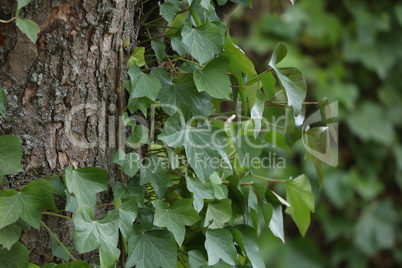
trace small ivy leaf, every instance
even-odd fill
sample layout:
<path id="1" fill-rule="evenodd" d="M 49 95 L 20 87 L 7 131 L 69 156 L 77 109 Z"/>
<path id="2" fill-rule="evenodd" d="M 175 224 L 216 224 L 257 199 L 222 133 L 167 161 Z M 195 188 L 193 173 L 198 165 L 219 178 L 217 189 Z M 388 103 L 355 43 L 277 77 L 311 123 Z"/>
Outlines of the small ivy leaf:
<path id="1" fill-rule="evenodd" d="M 155 52 L 156 57 L 159 61 L 163 61 L 166 55 L 166 46 L 164 42 L 160 41 L 156 41 L 152 40 L 151 42 L 151 46 L 152 50 Z"/>
<path id="2" fill-rule="evenodd" d="M 266 267 L 263 260 L 259 254 L 258 239 L 256 230 L 249 226 L 241 225 L 230 229 L 230 230 L 236 243 L 240 247 L 244 254 L 248 257 L 252 264 L 252 267 L 257 268 L 264 268 Z"/>
<path id="3" fill-rule="evenodd" d="M 136 125 L 132 130 L 132 135 L 128 138 L 127 143 L 130 144 L 128 145 L 134 149 L 136 149 L 142 144 L 149 144 L 149 129 L 146 127 L 142 125 Z"/>
<path id="4" fill-rule="evenodd" d="M 134 114 L 137 110 L 141 110 L 145 117 L 147 117 L 149 107 L 150 109 L 153 103 L 155 102 L 145 97 L 143 98 L 141 98 L 129 99 L 128 104 L 128 109 L 129 109 L 131 114 Z"/>
<path id="5" fill-rule="evenodd" d="M 141 67 L 145 65 L 146 63 L 144 55 L 145 51 L 145 47 L 136 47 L 132 53 L 128 61 L 128 66 L 135 65 L 139 67 Z"/>
<path id="6" fill-rule="evenodd" d="M 265 95 L 259 90 L 258 89 L 256 96 L 256 100 L 251 110 L 251 117 L 254 121 L 254 137 L 256 140 L 261 130 L 261 122 L 263 118 L 263 114 L 265 105 Z"/>
<path id="7" fill-rule="evenodd" d="M 163 166 L 164 164 L 162 160 L 154 155 L 150 155 L 140 166 L 140 181 L 141 185 L 148 184 L 146 183 L 151 183 L 158 198 L 162 198 L 166 192 L 167 188 L 172 185 L 169 179 Z"/>
<path id="8" fill-rule="evenodd" d="M 289 105 L 294 107 L 295 116 L 299 114 L 301 110 L 303 101 L 306 97 L 307 85 L 305 80 L 301 72 L 297 69 L 292 67 L 286 68 L 277 68 L 276 65 L 283 60 L 287 53 L 287 49 L 285 45 L 280 42 L 276 47 L 272 56 L 270 60 L 269 65 L 274 69 L 279 81 L 285 90 L 288 100 Z"/>
<path id="9" fill-rule="evenodd" d="M 37 229 L 39 229 L 42 216 L 41 209 L 57 210 L 53 198 L 52 183 L 43 179 L 37 179 L 32 181 L 19 192 L 15 190 L 8 190 L 0 191 L 0 229 L 15 222 L 20 218 L 30 225 Z"/>
<path id="10" fill-rule="evenodd" d="M 192 250 L 188 252 L 190 268 L 209 268 L 208 262 L 207 258 L 204 253 L 199 250 Z M 230 268 L 234 267 L 220 260 L 220 261 L 212 267 L 216 268 Z"/>
<path id="11" fill-rule="evenodd" d="M 220 55 L 225 57 L 229 59 L 230 63 L 228 67 L 228 71 L 232 71 L 238 68 L 240 68 L 241 71 L 246 74 L 250 77 L 257 75 L 253 62 L 248 58 L 245 54 L 233 41 L 233 40 L 229 34 L 229 32 L 227 32 L 226 38 L 224 43 L 223 46 L 223 51 Z"/>
<path id="12" fill-rule="evenodd" d="M 119 214 L 119 228 L 124 238 L 127 240 L 133 231 L 133 224 L 136 218 L 137 218 L 138 208 L 138 204 L 137 200 L 135 196 L 131 196 L 129 197 L 124 199 L 120 199 L 116 198 L 114 199 L 116 210 L 118 210 Z"/>
<path id="13" fill-rule="evenodd" d="M 230 99 L 231 87 L 231 83 L 228 75 L 227 74 L 227 69 L 229 62 L 225 57 L 219 57 L 210 61 L 202 70 L 194 71 L 194 81 L 198 91 L 201 92 L 206 91 L 211 97 L 217 98 Z"/>
<path id="14" fill-rule="evenodd" d="M 210 60 L 214 57 L 214 54 L 219 54 L 222 50 L 222 46 L 224 39 L 224 35 L 222 35 L 220 28 L 214 24 L 210 23 L 207 23 L 199 27 L 193 28 L 192 29 L 191 25 L 185 24 L 181 32 L 184 44 L 188 47 L 190 51 L 192 56 L 196 59 L 202 64 Z"/>
<path id="15" fill-rule="evenodd" d="M 131 78 L 131 82 L 130 99 L 143 97 L 147 97 L 152 100 L 155 100 L 159 92 L 161 85 L 159 81 L 156 77 L 143 73 L 140 68 L 132 64 L 129 69 L 128 74 Z"/>
<path id="16" fill-rule="evenodd" d="M 77 205 L 79 207 L 85 205 L 91 208 L 94 208 L 96 204 L 96 193 L 107 190 L 108 188 L 108 175 L 107 171 L 94 167 L 87 167 L 73 170 L 71 166 L 66 169 L 65 180 L 68 192 L 71 194 L 73 194 L 76 199 Z"/>
<path id="17" fill-rule="evenodd" d="M 114 163 L 115 163 L 121 166 L 122 170 L 127 176 L 132 177 L 138 172 L 139 168 L 139 157 L 137 153 L 132 152 L 128 154 L 125 154 L 123 150 L 119 149 L 115 154 L 114 159 Z"/>
<path id="18" fill-rule="evenodd" d="M 8 250 L 4 247 L 0 246 L 0 267 L 9 267 L 24 268 L 28 266 L 29 262 L 29 251 L 22 243 L 18 242 L 12 246 L 10 250 Z"/>
<path id="19" fill-rule="evenodd" d="M 90 207 L 83 205 L 85 206 L 80 207 L 73 216 L 74 228 L 74 243 L 79 253 L 83 253 L 91 251 L 99 247 L 100 254 L 100 262 L 102 267 L 109 267 L 118 260 L 121 251 L 117 248 L 118 242 L 119 213 L 116 211 L 110 211 L 103 217 L 97 220 L 94 220 L 94 212 Z"/>
<path id="20" fill-rule="evenodd" d="M 220 200 L 209 203 L 208 206 L 207 212 L 205 218 L 204 224 L 205 228 L 207 226 L 212 229 L 221 228 L 223 228 L 224 224 L 230 220 L 232 216 L 232 205 L 231 207 L 232 201 L 229 199 L 222 199 L 224 200 Z"/>
<path id="21" fill-rule="evenodd" d="M 177 248 L 175 240 L 171 232 L 162 230 L 156 230 L 154 231 L 140 233 L 135 235 L 131 235 L 128 241 L 128 257 L 125 265 L 128 267 L 145 268 L 154 268 L 158 267 L 171 268 L 176 268 Z"/>
<path id="22" fill-rule="evenodd" d="M 17 223 L 13 223 L 11 224 L 6 226 L 1 229 L 0 230 L 0 245 L 2 245 L 9 250 L 10 250 L 13 245 L 18 241 L 22 233 L 21 228 Z"/>
<path id="23" fill-rule="evenodd" d="M 158 3 L 159 5 L 159 13 L 166 21 L 171 22 L 173 21 L 176 16 L 177 12 L 179 12 L 181 9 L 179 5 L 179 1 L 177 0 L 167 0 L 162 4 Z"/>
<path id="24" fill-rule="evenodd" d="M 196 223 L 201 219 L 198 214 L 194 209 L 192 205 L 192 199 L 181 199 L 173 202 L 170 207 L 166 207 L 165 202 L 161 200 L 152 201 L 152 203 L 155 208 L 154 225 L 161 227 L 165 227 L 171 232 L 172 232 L 178 245 L 181 247 L 185 237 L 185 226 L 190 226 Z"/>
<path id="25" fill-rule="evenodd" d="M 67 251 L 62 247 L 61 246 L 53 236 L 51 236 L 52 246 L 52 253 L 53 255 L 66 261 L 70 261 L 70 257 Z M 74 249 L 72 246 L 68 245 L 64 245 L 68 250 L 72 250 Z"/>
<path id="26" fill-rule="evenodd" d="M 165 70 L 158 68 L 153 68 L 151 74 L 157 77 L 163 84 L 158 96 L 161 102 L 161 108 L 170 115 L 172 115 L 177 112 L 181 112 L 185 116 L 191 117 L 200 115 L 209 116 L 212 110 L 211 99 L 207 93 L 203 92 L 198 92 L 192 76 L 191 74 L 185 75 L 173 83 L 171 82 L 170 77 Z"/>
<path id="27" fill-rule="evenodd" d="M 233 243 L 233 237 L 229 230 L 223 229 L 217 229 L 215 230 L 207 230 L 205 235 L 206 237 L 205 243 L 205 247 L 207 251 L 208 257 L 208 265 L 214 265 L 218 263 L 220 259 L 231 265 L 236 265 L 236 251 L 235 247 Z"/>
<path id="28" fill-rule="evenodd" d="M 17 0 L 18 6 L 17 5 L 17 10 L 19 10 L 23 8 L 25 6 L 29 4 L 32 0 Z"/>
<path id="29" fill-rule="evenodd" d="M 22 141 L 18 137 L 9 135 L 2 135 L 0 138 L 0 176 L 6 175 L 22 171 L 21 163 L 22 157 Z"/>
<path id="30" fill-rule="evenodd" d="M 40 33 L 40 29 L 39 27 L 35 22 L 31 20 L 18 17 L 16 19 L 16 23 L 17 27 L 21 30 L 22 33 L 26 34 L 29 39 L 34 43 L 36 42 L 39 31 Z"/>
<path id="31" fill-rule="evenodd" d="M 197 212 L 200 212 L 204 206 L 204 199 L 214 199 L 214 189 L 212 184 L 210 180 L 208 180 L 204 183 L 202 183 L 199 179 L 195 177 L 195 178 L 186 177 L 186 185 L 189 191 L 193 193 L 194 200 L 193 201 L 193 205 Z"/>
<path id="32" fill-rule="evenodd" d="M 294 179 L 286 180 L 285 184 L 286 188 L 286 194 L 287 200 L 291 206 L 286 209 L 286 212 L 291 215 L 292 218 L 296 224 L 301 234 L 304 236 L 310 224 L 310 211 L 314 213 L 314 198 L 308 178 L 304 175 L 301 175 Z"/>

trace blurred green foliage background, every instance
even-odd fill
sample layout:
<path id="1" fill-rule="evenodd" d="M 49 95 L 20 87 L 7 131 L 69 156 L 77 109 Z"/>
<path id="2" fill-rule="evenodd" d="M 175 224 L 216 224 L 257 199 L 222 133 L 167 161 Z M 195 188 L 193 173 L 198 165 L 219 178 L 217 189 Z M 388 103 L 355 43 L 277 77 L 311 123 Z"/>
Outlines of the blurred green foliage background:
<path id="1" fill-rule="evenodd" d="M 316 213 L 312 215 L 312 222 L 305 238 L 301 237 L 289 216 L 285 216 L 286 243 L 275 237 L 267 230 L 261 238 L 260 245 L 267 267 L 354 267 L 402 267 L 402 137 L 401 133 L 402 121 L 402 2 L 386 0 L 382 1 L 352 0 L 332 1 L 318 0 L 298 0 L 293 8 L 287 1 L 254 0 L 252 10 L 243 9 L 237 10 L 230 22 L 230 31 L 255 64 L 259 72 L 266 70 L 270 55 L 278 42 L 284 42 L 290 50 L 282 65 L 297 67 L 302 71 L 309 85 L 307 101 L 317 101 L 326 96 L 330 102 L 339 101 L 339 166 L 325 168 L 325 181 L 322 190 L 318 190 L 317 175 L 311 161 L 301 161 L 302 155 L 288 158 L 286 170 L 274 170 L 275 176 L 286 178 L 304 172 L 312 181 L 316 199 Z M 318 107 L 308 107 L 307 113 L 317 111 Z M 273 185 L 276 191 L 282 192 L 281 185 Z M 285 156 L 286 152 L 277 152 Z"/>

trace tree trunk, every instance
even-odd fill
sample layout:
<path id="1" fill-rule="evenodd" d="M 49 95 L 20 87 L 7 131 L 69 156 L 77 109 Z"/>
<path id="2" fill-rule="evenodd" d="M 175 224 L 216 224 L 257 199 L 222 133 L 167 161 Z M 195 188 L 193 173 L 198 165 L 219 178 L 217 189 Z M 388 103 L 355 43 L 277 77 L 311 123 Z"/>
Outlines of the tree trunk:
<path id="1" fill-rule="evenodd" d="M 38 23 L 41 30 L 35 45 L 16 28 L 15 23 L 1 24 L 6 45 L 0 48 L 0 87 L 4 88 L 8 97 L 7 115 L 16 121 L 5 121 L 0 118 L 0 135 L 7 134 L 16 135 L 22 139 L 24 153 L 23 162 L 24 172 L 4 178 L 4 189 L 13 188 L 26 184 L 33 179 L 60 172 L 69 165 L 78 167 L 95 166 L 109 171 L 109 181 L 115 181 L 117 176 L 116 168 L 113 164 L 113 155 L 117 149 L 116 130 L 118 123 L 118 90 L 124 91 L 122 81 L 129 53 L 136 42 L 142 10 L 137 0 L 33 0 L 21 13 L 21 17 L 31 19 Z M 51 241 L 45 230 L 25 232 L 21 240 L 31 251 L 31 262 L 41 264 L 51 258 Z M 65 244 L 71 244 L 71 224 L 59 218 L 45 219 Z M 16 5 L 15 0 L 0 0 L 0 19 L 8 19 L 15 15 Z M 123 53 L 119 53 L 122 43 L 126 44 Z M 93 254 L 84 258 L 89 261 L 95 258 Z M 101 199 L 112 198 L 106 194 Z M 131 45 L 126 46 L 129 40 Z"/>

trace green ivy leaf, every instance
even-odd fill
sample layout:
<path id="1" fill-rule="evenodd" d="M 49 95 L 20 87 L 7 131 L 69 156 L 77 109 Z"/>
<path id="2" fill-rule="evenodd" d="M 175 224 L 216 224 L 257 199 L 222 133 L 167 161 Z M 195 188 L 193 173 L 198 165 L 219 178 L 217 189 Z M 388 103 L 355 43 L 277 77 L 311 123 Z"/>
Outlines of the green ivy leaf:
<path id="1" fill-rule="evenodd" d="M 210 60 L 214 57 L 214 54 L 219 54 L 222 50 L 222 46 L 224 38 L 219 27 L 211 23 L 207 23 L 199 27 L 193 28 L 189 24 L 185 24 L 181 32 L 184 44 L 188 47 L 190 51 L 192 56 L 196 59 L 202 64 Z"/>
<path id="2" fill-rule="evenodd" d="M 175 147 L 184 146 L 189 163 L 194 170 L 197 176 L 203 181 L 213 173 L 217 167 L 219 162 L 219 156 L 220 154 L 230 168 L 230 163 L 224 149 L 226 140 L 226 136 L 224 132 L 212 126 L 198 127 L 192 127 L 185 125 L 177 114 L 169 118 L 165 123 L 165 130 L 157 137 L 171 147 Z"/>
<path id="3" fill-rule="evenodd" d="M 99 247 L 100 257 L 100 262 L 102 267 L 109 267 L 118 260 L 121 251 L 117 248 L 118 242 L 119 212 L 115 211 L 110 211 L 103 217 L 97 220 L 94 220 L 94 212 L 90 207 L 83 205 L 85 206 L 80 207 L 73 216 L 74 228 L 74 243 L 79 253 L 83 253 L 91 251 Z"/>
<path id="4" fill-rule="evenodd" d="M 19 10 L 23 8 L 25 6 L 29 4 L 32 0 L 17 0 L 18 6 L 17 5 L 17 10 Z"/>
<path id="5" fill-rule="evenodd" d="M 115 204 L 119 204 L 115 206 L 119 213 L 119 227 L 124 238 L 127 239 L 133 231 L 133 224 L 137 216 L 138 210 L 138 204 L 137 200 L 135 196 L 131 196 L 124 199 L 114 199 Z"/>
<path id="6" fill-rule="evenodd" d="M 140 169 L 140 181 L 141 185 L 148 184 L 146 183 L 151 183 L 158 198 L 163 198 L 164 195 L 168 187 L 172 185 L 169 179 L 163 166 L 163 160 L 154 155 L 151 155 L 141 164 Z"/>
<path id="7" fill-rule="evenodd" d="M 256 139 L 252 136 L 244 135 L 238 135 L 235 140 L 236 141 L 236 145 L 239 158 L 239 163 L 240 167 L 248 167 L 252 166 L 253 161 L 259 157 L 262 151 L 262 145 L 260 141 Z"/>
<path id="8" fill-rule="evenodd" d="M 230 220 L 232 216 L 232 205 L 231 207 L 232 201 L 229 199 L 222 199 L 224 200 L 220 200 L 209 203 L 205 218 L 204 225 L 205 226 L 207 226 L 212 229 L 221 228 L 223 228 L 224 224 Z"/>
<path id="9" fill-rule="evenodd" d="M 276 65 L 285 57 L 287 53 L 287 49 L 285 45 L 280 42 L 275 49 L 270 61 L 269 64 L 275 71 L 280 82 L 285 90 L 288 100 L 289 105 L 293 106 L 296 116 L 300 113 L 303 102 L 306 96 L 307 86 L 306 82 L 301 72 L 297 69 L 292 67 L 286 68 L 277 68 Z"/>
<path id="10" fill-rule="evenodd" d="M 194 71 L 194 81 L 198 91 L 201 92 L 206 91 L 211 97 L 217 98 L 230 99 L 231 87 L 231 83 L 228 75 L 227 74 L 227 68 L 229 63 L 227 59 L 223 57 L 219 57 L 210 61 L 202 70 Z"/>
<path id="11" fill-rule="evenodd" d="M 138 172 L 139 168 L 139 156 L 138 154 L 133 152 L 126 154 L 123 150 L 119 149 L 115 154 L 114 159 L 114 163 L 115 163 L 121 166 L 122 170 L 127 176 L 132 177 Z"/>
<path id="12" fill-rule="evenodd" d="M 155 102 L 145 97 L 143 98 L 139 98 L 129 99 L 128 104 L 128 108 L 131 114 L 134 114 L 137 110 L 141 110 L 145 117 L 147 117 L 149 107 L 150 109 L 153 103 Z"/>
<path id="13" fill-rule="evenodd" d="M 134 65 L 131 65 L 128 71 L 128 75 L 131 77 L 131 82 L 130 99 L 143 97 L 147 97 L 152 100 L 154 100 L 157 98 L 161 85 L 159 81 L 156 77 L 143 73 L 140 68 Z"/>
<path id="14" fill-rule="evenodd" d="M 157 98 L 161 100 L 161 108 L 170 115 L 172 115 L 178 111 L 188 118 L 200 115 L 207 116 L 211 113 L 212 107 L 208 94 L 204 92 L 198 92 L 195 85 L 191 74 L 182 76 L 182 77 L 174 82 L 171 82 L 170 77 L 165 70 L 158 68 L 153 68 L 151 74 L 159 78 L 162 84 L 162 87 Z"/>
<path id="15" fill-rule="evenodd" d="M 13 223 L 11 224 L 6 226 L 1 229 L 0 230 L 0 245 L 2 245 L 9 250 L 10 250 L 13 245 L 18 241 L 22 233 L 21 228 L 17 223 Z"/>
<path id="16" fill-rule="evenodd" d="M 40 29 L 39 27 L 35 22 L 31 20 L 18 17 L 16 19 L 16 23 L 17 27 L 21 30 L 22 33 L 26 34 L 29 39 L 34 43 L 36 42 L 39 31 L 40 33 Z"/>
<path id="17" fill-rule="evenodd" d="M 211 267 L 218 268 L 230 268 L 234 267 L 226 263 L 221 260 L 216 264 L 214 266 L 210 266 L 209 267 L 207 258 L 204 253 L 198 250 L 192 250 L 188 252 L 190 268 L 207 268 Z"/>
<path id="18" fill-rule="evenodd" d="M 22 155 L 22 141 L 18 137 L 9 135 L 2 135 L 0 138 L 0 177 L 4 175 L 12 174 L 13 173 L 22 171 L 21 165 Z"/>
<path id="19" fill-rule="evenodd" d="M 171 22 L 173 21 L 176 16 L 176 13 L 180 11 L 181 9 L 179 5 L 179 1 L 177 0 L 167 0 L 163 2 L 165 3 L 160 4 L 160 2 L 158 3 L 159 5 L 159 13 L 166 21 Z"/>
<path id="20" fill-rule="evenodd" d="M 261 130 L 261 122 L 263 118 L 263 114 L 265 105 L 265 95 L 259 90 L 258 89 L 256 96 L 256 100 L 251 110 L 251 118 L 253 119 L 254 123 L 254 137 L 256 140 Z"/>
<path id="21" fill-rule="evenodd" d="M 0 267 L 24 268 L 28 267 L 29 259 L 29 252 L 28 250 L 22 243 L 18 242 L 12 246 L 10 250 L 8 250 L 4 247 L 0 246 Z"/>
<path id="22" fill-rule="evenodd" d="M 128 257 L 126 263 L 126 267 L 147 268 L 157 268 L 161 267 L 168 268 L 176 268 L 177 248 L 175 240 L 173 236 L 169 231 L 159 230 L 145 232 L 130 236 L 128 243 Z"/>
<path id="23" fill-rule="evenodd" d="M 161 227 L 165 227 L 171 232 L 172 232 L 178 245 L 181 247 L 185 237 L 185 225 L 190 226 L 196 223 L 201 219 L 197 213 L 192 206 L 192 199 L 181 199 L 173 202 L 170 207 L 167 207 L 164 201 L 158 200 L 152 201 L 152 203 L 155 208 L 154 225 Z"/>
<path id="24" fill-rule="evenodd" d="M 53 255 L 66 261 L 70 261 L 70 257 L 68 253 L 57 241 L 52 234 L 51 238 L 52 244 L 52 253 Z M 68 245 L 64 245 L 68 250 L 72 250 L 74 249 L 72 246 Z"/>
<path id="25" fill-rule="evenodd" d="M 171 43 L 172 49 L 176 51 L 181 57 L 184 57 L 190 54 L 190 50 L 183 42 L 181 36 L 179 37 L 175 37 L 171 39 Z"/>
<path id="26" fill-rule="evenodd" d="M 146 63 L 144 55 L 145 51 L 145 47 L 136 47 L 132 53 L 128 61 L 128 66 L 135 65 L 139 67 L 141 67 L 145 65 Z"/>
<path id="27" fill-rule="evenodd" d="M 308 178 L 304 175 L 301 175 L 296 178 L 287 180 L 285 184 L 286 188 L 286 194 L 287 200 L 291 206 L 286 209 L 286 212 L 291 215 L 292 218 L 295 222 L 301 234 L 304 236 L 307 230 L 310 223 L 310 211 L 314 213 L 314 198 Z"/>
<path id="28" fill-rule="evenodd" d="M 231 228 L 230 231 L 232 233 L 234 240 L 251 262 L 253 268 L 264 268 L 266 267 L 263 260 L 259 254 L 258 239 L 256 230 L 249 226 L 241 225 L 234 228 Z"/>
<path id="29" fill-rule="evenodd" d="M 210 180 L 208 180 L 204 183 L 199 180 L 199 179 L 195 177 L 195 178 L 186 177 L 186 184 L 189 191 L 193 193 L 194 200 L 193 201 L 194 208 L 199 212 L 201 211 L 204 205 L 204 199 L 214 199 L 214 189 L 212 184 Z"/>
<path id="30" fill-rule="evenodd" d="M 130 178 L 127 185 L 125 185 L 120 182 L 116 182 L 113 189 L 114 197 L 115 198 L 123 199 L 134 196 L 135 197 L 137 201 L 138 207 L 143 207 L 144 201 L 144 193 L 141 188 L 136 186 L 135 183 L 136 178 Z"/>
<path id="31" fill-rule="evenodd" d="M 94 208 L 96 204 L 96 193 L 107 190 L 108 188 L 108 173 L 104 170 L 94 167 L 87 167 L 73 170 L 72 167 L 67 167 L 66 170 L 65 180 L 68 192 L 71 194 L 73 194 L 76 200 L 78 207 L 85 205 Z"/>
<path id="32" fill-rule="evenodd" d="M 245 54 L 233 41 L 228 32 L 225 41 L 223 45 L 223 51 L 220 55 L 225 57 L 229 59 L 230 63 L 228 67 L 228 71 L 230 72 L 238 68 L 244 73 L 251 77 L 257 75 L 253 62 L 248 58 Z"/>
<path id="33" fill-rule="evenodd" d="M 207 230 L 205 235 L 206 237 L 205 243 L 205 247 L 207 251 L 208 257 L 208 265 L 214 265 L 219 262 L 219 258 L 231 265 L 236 265 L 236 251 L 235 247 L 233 243 L 233 237 L 229 230 L 223 229 L 217 229 L 215 230 Z"/>
<path id="34" fill-rule="evenodd" d="M 163 61 L 166 55 L 166 46 L 164 42 L 160 41 L 156 41 L 152 40 L 151 43 L 151 47 L 152 49 L 155 53 L 156 57 L 159 61 Z"/>
<path id="35" fill-rule="evenodd" d="M 56 266 L 55 267 L 58 268 L 90 268 L 90 266 L 87 262 L 80 260 L 76 261 L 74 261 L 69 263 L 65 263 L 59 264 Z M 41 267 L 44 268 L 45 268 L 45 266 Z M 49 268 L 53 268 L 53 267 L 49 267 Z"/>
<path id="36" fill-rule="evenodd" d="M 0 191 L 0 229 L 15 222 L 20 218 L 35 228 L 39 230 L 42 214 L 41 209 L 56 210 L 56 207 L 53 198 L 52 183 L 43 179 L 38 179 L 32 181 L 19 192 L 15 190 L 8 190 Z"/>

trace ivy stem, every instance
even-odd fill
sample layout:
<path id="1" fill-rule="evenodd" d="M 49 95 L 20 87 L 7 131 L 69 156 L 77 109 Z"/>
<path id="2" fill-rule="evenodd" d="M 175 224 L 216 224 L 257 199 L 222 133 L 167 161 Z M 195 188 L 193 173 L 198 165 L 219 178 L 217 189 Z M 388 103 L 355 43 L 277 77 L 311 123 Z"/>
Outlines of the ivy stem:
<path id="1" fill-rule="evenodd" d="M 172 58 L 178 60 L 185 61 L 198 66 L 203 67 L 205 66 L 198 63 L 184 58 L 177 56 L 167 56 L 167 58 Z"/>
<path id="2" fill-rule="evenodd" d="M 193 8 L 189 8 L 190 13 L 193 18 L 195 23 L 197 27 L 201 26 L 201 23 L 198 16 Z"/>
<path id="3" fill-rule="evenodd" d="M 270 72 L 274 70 L 275 69 L 272 68 L 268 69 L 259 74 L 255 76 L 249 80 L 248 79 L 247 83 L 254 80 L 254 79 L 258 78 L 264 74 Z"/>
<path id="4" fill-rule="evenodd" d="M 44 211 L 43 210 L 42 214 L 47 215 L 54 216 L 67 219 L 70 220 L 72 220 L 72 218 L 67 216 L 55 213 Z"/>
<path id="5" fill-rule="evenodd" d="M 257 175 L 258 174 L 255 174 L 251 175 L 257 178 L 271 182 L 279 183 L 283 183 L 287 182 L 285 180 L 281 180 L 269 178 Z"/>
<path id="6" fill-rule="evenodd" d="M 70 257 L 73 261 L 75 261 L 77 260 L 65 246 L 59 239 L 55 234 L 56 233 L 52 232 L 50 228 L 42 221 L 41 220 L 41 224 L 48 232 L 58 243 L 63 249 Z"/>
<path id="7" fill-rule="evenodd" d="M 235 86 L 231 85 L 232 88 L 241 88 L 245 89 L 247 87 L 243 86 Z"/>
<path id="8" fill-rule="evenodd" d="M 51 176 L 43 178 L 47 180 L 49 179 L 56 178 L 57 178 L 62 176 L 66 174 L 64 173 L 60 173 L 58 174 L 53 175 Z"/>
<path id="9" fill-rule="evenodd" d="M 16 17 L 14 17 L 8 20 L 0 20 L 0 23 L 6 23 L 4 24 L 9 23 L 16 19 Z"/>
<path id="10" fill-rule="evenodd" d="M 157 22 L 164 19 L 162 18 L 164 17 L 159 17 L 155 19 L 146 23 L 147 24 L 151 24 Z"/>

